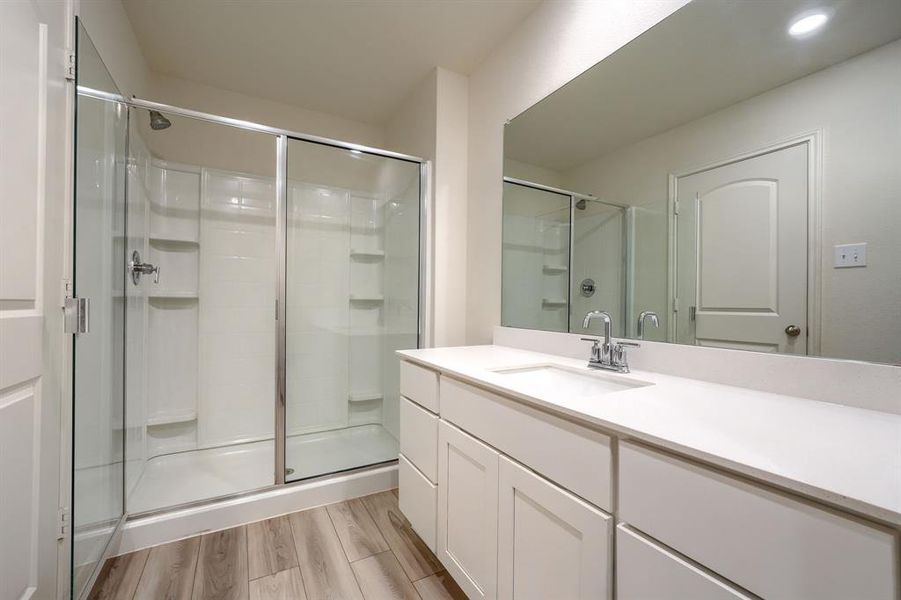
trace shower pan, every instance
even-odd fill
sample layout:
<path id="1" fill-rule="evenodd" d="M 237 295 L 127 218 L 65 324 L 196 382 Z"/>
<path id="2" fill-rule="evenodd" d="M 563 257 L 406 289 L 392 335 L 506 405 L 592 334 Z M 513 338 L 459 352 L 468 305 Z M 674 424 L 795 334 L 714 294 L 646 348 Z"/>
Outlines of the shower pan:
<path id="1" fill-rule="evenodd" d="M 305 480 L 391 463 L 397 458 L 399 388 L 396 349 L 420 346 L 423 255 L 427 163 L 418 158 L 121 96 L 84 30 L 78 22 L 74 267 L 73 322 L 77 322 L 78 301 L 90 300 L 90 329 L 74 329 L 73 389 L 72 552 L 73 598 L 86 594 L 128 517 L 154 514 Z"/>

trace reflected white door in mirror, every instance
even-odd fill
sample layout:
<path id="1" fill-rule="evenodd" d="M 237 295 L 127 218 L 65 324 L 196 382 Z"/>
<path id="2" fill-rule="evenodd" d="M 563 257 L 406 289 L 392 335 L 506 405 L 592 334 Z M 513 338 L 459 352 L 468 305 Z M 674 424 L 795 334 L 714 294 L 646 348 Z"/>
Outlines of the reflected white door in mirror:
<path id="1" fill-rule="evenodd" d="M 691 174 L 674 178 L 672 278 L 675 282 L 672 306 L 672 340 L 686 344 L 807 355 L 808 320 L 817 316 L 808 314 L 808 279 L 816 280 L 816 270 L 808 275 L 808 146 L 807 142 L 707 168 Z"/>

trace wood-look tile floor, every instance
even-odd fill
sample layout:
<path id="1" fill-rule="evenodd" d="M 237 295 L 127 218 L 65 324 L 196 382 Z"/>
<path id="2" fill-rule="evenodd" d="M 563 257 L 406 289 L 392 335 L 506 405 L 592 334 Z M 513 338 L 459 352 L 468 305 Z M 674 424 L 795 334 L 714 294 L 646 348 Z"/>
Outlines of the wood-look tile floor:
<path id="1" fill-rule="evenodd" d="M 396 490 L 392 490 L 186 539 L 119 556 L 106 562 L 91 594 L 91 600 L 229 599 L 270 600 L 318 600 L 465 599 L 464 594 L 413 530 L 398 508 Z"/>

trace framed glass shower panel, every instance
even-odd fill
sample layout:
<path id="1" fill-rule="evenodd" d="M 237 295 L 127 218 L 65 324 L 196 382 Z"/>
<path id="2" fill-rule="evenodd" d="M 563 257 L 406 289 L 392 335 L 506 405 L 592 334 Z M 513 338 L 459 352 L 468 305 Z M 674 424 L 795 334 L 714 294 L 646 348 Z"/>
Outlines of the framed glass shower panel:
<path id="1" fill-rule="evenodd" d="M 285 477 L 287 482 L 395 460 L 398 452 L 399 390 L 397 349 L 417 347 L 419 329 L 420 163 L 306 140 L 287 139 L 285 329 Z"/>

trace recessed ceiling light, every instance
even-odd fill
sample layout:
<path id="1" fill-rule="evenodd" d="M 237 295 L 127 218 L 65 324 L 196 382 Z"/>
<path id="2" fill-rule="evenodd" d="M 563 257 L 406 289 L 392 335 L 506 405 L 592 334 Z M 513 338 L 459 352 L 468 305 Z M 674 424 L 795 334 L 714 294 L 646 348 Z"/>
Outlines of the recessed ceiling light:
<path id="1" fill-rule="evenodd" d="M 791 23 L 788 30 L 789 34 L 795 37 L 803 37 L 811 34 L 823 27 L 828 22 L 830 15 L 824 11 L 818 11 L 816 12 L 806 13 L 794 19 Z"/>

